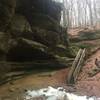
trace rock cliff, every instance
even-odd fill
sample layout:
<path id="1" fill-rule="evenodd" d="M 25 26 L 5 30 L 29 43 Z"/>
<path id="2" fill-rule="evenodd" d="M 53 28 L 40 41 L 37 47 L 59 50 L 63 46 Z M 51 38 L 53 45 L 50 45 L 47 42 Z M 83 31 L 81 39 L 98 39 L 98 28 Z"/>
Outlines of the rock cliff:
<path id="1" fill-rule="evenodd" d="M 1 61 L 12 62 L 21 62 L 19 63 L 26 62 L 31 62 L 38 61 L 38 64 L 41 65 L 41 62 L 46 63 L 49 61 L 49 65 L 51 62 L 51 65 L 55 63 L 56 63 L 58 67 L 58 63 L 59 64 L 63 66 L 63 62 L 64 62 L 63 58 L 72 57 L 73 57 L 73 55 L 69 49 L 67 33 L 66 29 L 60 26 L 61 12 L 62 8 L 62 4 L 60 3 L 55 2 L 51 0 L 0 0 L 0 59 Z M 34 68 L 34 63 L 32 67 Z M 48 68 L 47 64 L 46 65 Z M 52 66 L 55 67 L 57 66 Z"/>

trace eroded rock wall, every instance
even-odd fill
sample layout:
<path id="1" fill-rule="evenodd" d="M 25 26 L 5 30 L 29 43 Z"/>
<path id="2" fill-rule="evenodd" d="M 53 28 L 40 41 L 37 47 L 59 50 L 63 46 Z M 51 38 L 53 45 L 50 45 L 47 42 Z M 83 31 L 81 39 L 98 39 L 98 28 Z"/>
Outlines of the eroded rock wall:
<path id="1" fill-rule="evenodd" d="M 70 54 L 70 50 L 68 50 L 68 43 L 67 38 L 68 38 L 66 34 L 67 34 L 66 29 L 65 29 L 60 26 L 61 12 L 62 8 L 62 4 L 54 2 L 50 0 L 0 0 L 0 44 L 0 61 L 10 61 L 17 62 L 32 61 L 30 62 L 38 61 L 39 65 L 41 65 L 40 61 L 42 61 L 46 63 L 48 59 L 50 65 L 50 61 L 54 63 L 55 61 L 59 64 L 60 63 L 61 65 L 62 58 L 60 57 L 67 57 L 67 54 Z M 64 55 L 63 51 L 67 51 L 68 52 Z M 60 53 L 59 51 L 60 49 Z"/>

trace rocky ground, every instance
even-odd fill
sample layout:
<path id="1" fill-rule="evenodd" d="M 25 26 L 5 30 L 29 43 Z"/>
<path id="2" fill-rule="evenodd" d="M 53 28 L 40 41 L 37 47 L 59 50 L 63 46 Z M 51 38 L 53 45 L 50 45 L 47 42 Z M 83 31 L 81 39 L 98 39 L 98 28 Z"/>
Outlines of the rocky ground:
<path id="1" fill-rule="evenodd" d="M 91 52 L 91 53 L 88 57 L 88 58 L 85 62 L 82 70 L 80 74 L 77 82 L 75 86 L 77 88 L 75 89 L 82 92 L 82 94 L 93 96 L 93 95 L 96 96 L 100 97 L 100 87 L 99 89 L 100 79 L 99 81 L 100 77 L 100 73 L 95 74 L 97 75 L 91 76 L 90 75 L 93 71 L 93 70 L 97 69 L 98 70 L 100 69 L 95 65 L 95 61 L 97 57 L 98 58 L 100 62 L 100 39 L 95 39 L 91 40 L 91 39 L 86 40 L 82 39 L 84 40 L 77 42 L 78 44 L 83 45 L 87 48 L 88 53 Z M 76 32 L 75 34 L 78 34 L 79 32 L 78 33 Z M 86 34 L 85 31 L 84 33 Z"/>
<path id="2" fill-rule="evenodd" d="M 46 73 L 48 72 L 43 72 L 41 73 L 39 72 L 36 74 L 33 73 L 33 74 L 23 78 L 19 80 L 13 81 L 10 82 L 4 85 L 0 86 L 0 97 L 3 99 L 0 100 L 7 100 L 2 98 L 6 98 L 5 97 L 11 100 L 18 100 L 15 98 L 21 97 L 23 96 L 19 94 L 24 94 L 26 90 L 30 89 L 33 90 L 31 89 L 36 89 L 45 88 L 49 86 L 57 87 L 61 86 L 65 86 L 66 82 L 67 75 L 68 71 L 68 69 L 64 69 L 62 70 L 50 72 Z"/>

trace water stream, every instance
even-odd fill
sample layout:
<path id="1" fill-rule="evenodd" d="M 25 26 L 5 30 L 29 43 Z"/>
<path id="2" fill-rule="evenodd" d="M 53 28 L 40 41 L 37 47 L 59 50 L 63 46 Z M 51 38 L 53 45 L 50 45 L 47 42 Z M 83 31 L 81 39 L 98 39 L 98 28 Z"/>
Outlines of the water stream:
<path id="1" fill-rule="evenodd" d="M 100 98 L 98 98 L 94 96 L 90 97 L 86 96 L 81 96 L 71 93 L 67 93 L 63 87 L 58 87 L 57 89 L 49 86 L 48 88 L 45 88 L 37 90 L 31 90 L 33 91 L 29 90 L 25 93 L 25 95 L 24 100 L 100 100 Z"/>

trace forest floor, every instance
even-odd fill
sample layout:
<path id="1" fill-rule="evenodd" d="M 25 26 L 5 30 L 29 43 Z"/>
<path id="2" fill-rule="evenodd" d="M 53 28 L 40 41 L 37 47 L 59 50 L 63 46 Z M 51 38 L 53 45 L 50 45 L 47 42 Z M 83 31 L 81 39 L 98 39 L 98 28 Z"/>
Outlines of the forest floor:
<path id="1" fill-rule="evenodd" d="M 94 52 L 88 57 L 88 58 L 85 62 L 82 70 L 79 76 L 76 84 L 75 85 L 76 90 L 79 91 L 80 91 L 80 93 L 91 96 L 96 96 L 100 97 L 100 86 L 99 88 L 100 82 L 100 73 L 95 74 L 97 75 L 91 76 L 90 75 L 93 71 L 97 69 L 98 70 L 100 70 L 95 64 L 95 59 L 98 58 L 100 62 L 100 39 L 95 39 L 93 40 L 86 40 L 80 41 L 80 44 L 88 44 L 88 46 L 92 45 L 93 46 L 90 51 Z M 77 30 L 71 30 L 71 32 L 70 32 L 73 37 L 76 37 L 78 35 L 78 31 L 80 30 L 75 29 Z"/>
<path id="2" fill-rule="evenodd" d="M 95 63 L 94 63 L 96 58 L 98 58 L 100 61 L 100 39 L 95 40 L 83 41 L 81 42 L 83 43 L 96 45 L 95 49 L 96 48 L 98 48 L 85 62 L 82 70 L 78 78 L 78 80 L 76 84 L 72 86 L 67 86 L 66 83 L 67 78 L 69 70 L 71 69 L 67 68 L 55 71 L 51 71 L 34 73 L 23 78 L 15 81 L 12 81 L 8 83 L 1 86 L 0 87 L 0 100 L 23 100 L 21 95 L 23 95 L 24 94 L 26 90 L 31 89 L 38 89 L 50 86 L 57 87 L 61 86 L 65 88 L 67 92 L 72 92 L 77 93 L 81 95 L 96 96 L 100 97 L 100 73 L 99 73 L 92 77 L 89 76 L 89 74 L 95 67 L 96 69 Z"/>
<path id="3" fill-rule="evenodd" d="M 97 57 L 100 61 L 100 49 L 99 49 L 95 52 L 97 53 L 95 53 L 88 58 L 90 59 L 87 59 L 83 67 L 82 71 L 79 76 L 78 80 L 76 84 L 76 87 L 79 91 L 84 92 L 85 92 L 86 96 L 88 94 L 92 96 L 100 96 L 100 86 L 99 88 L 100 82 L 100 73 L 95 74 L 97 75 L 91 76 L 90 77 L 90 73 L 95 69 L 97 69 L 97 66 L 95 64 L 95 60 Z"/>

